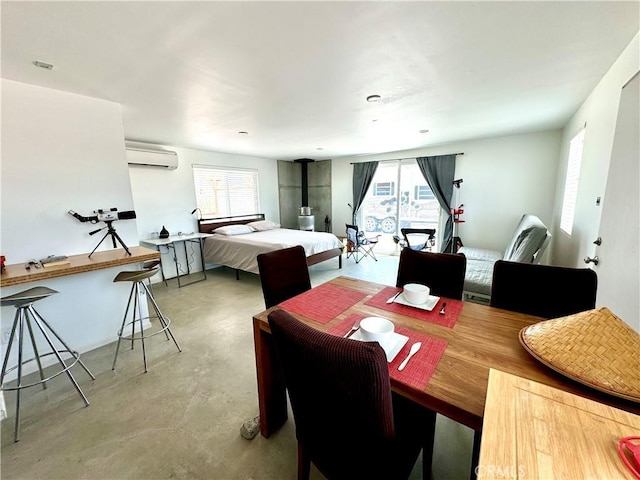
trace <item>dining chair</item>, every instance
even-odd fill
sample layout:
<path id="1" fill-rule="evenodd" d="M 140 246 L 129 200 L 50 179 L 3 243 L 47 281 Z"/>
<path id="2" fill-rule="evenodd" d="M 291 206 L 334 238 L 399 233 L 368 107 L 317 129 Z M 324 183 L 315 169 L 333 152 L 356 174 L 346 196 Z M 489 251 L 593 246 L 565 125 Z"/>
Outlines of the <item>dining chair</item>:
<path id="1" fill-rule="evenodd" d="M 377 261 L 377 258 L 372 250 L 378 242 L 380 235 L 372 237 L 366 237 L 363 231 L 359 230 L 359 227 L 355 225 L 346 224 L 347 246 L 347 259 L 352 256 L 357 264 L 363 258 L 367 256 Z"/>
<path id="2" fill-rule="evenodd" d="M 514 262 L 499 260 L 494 265 L 490 306 L 503 309 L 542 317 L 547 319 L 560 317 L 595 308 L 597 288 L 597 274 L 589 268 L 575 268 Z"/>
<path id="3" fill-rule="evenodd" d="M 325 477 L 332 479 L 406 479 L 411 473 L 421 449 L 423 449 L 423 478 L 430 478 L 435 422 L 435 413 L 391 392 L 389 369 L 384 351 L 377 342 L 363 342 L 331 335 L 304 324 L 288 313 L 279 309 L 269 313 L 268 318 L 276 353 L 288 392 L 295 423 L 295 429 L 298 446 L 298 480 L 308 480 L 312 462 Z"/>
<path id="4" fill-rule="evenodd" d="M 305 251 L 302 246 L 294 246 L 257 255 L 257 260 L 261 284 L 266 308 L 270 308 L 311 288 L 310 278 Z"/>
<path id="5" fill-rule="evenodd" d="M 310 278 L 305 251 L 302 246 L 294 246 L 257 255 L 257 261 L 265 305 L 267 309 L 306 291 L 311 289 Z M 241 435 L 246 439 L 253 439 L 259 431 L 259 415 L 250 418 L 243 423 L 240 430 Z"/>
<path id="6" fill-rule="evenodd" d="M 408 283 L 419 283 L 429 287 L 432 295 L 456 299 L 462 299 L 466 266 L 466 257 L 460 254 L 417 251 L 405 247 L 401 252 L 399 262 L 396 286 L 401 287 Z"/>

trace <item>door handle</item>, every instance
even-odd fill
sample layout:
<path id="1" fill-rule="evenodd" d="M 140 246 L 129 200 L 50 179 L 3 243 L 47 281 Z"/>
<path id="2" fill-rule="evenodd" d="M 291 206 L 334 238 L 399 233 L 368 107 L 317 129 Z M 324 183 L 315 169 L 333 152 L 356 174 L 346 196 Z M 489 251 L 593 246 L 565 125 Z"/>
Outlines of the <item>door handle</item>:
<path id="1" fill-rule="evenodd" d="M 599 260 L 598 256 L 595 256 L 592 258 L 588 256 L 584 258 L 584 262 L 588 264 L 589 263 L 594 263 L 594 265 L 598 265 L 599 261 Z"/>

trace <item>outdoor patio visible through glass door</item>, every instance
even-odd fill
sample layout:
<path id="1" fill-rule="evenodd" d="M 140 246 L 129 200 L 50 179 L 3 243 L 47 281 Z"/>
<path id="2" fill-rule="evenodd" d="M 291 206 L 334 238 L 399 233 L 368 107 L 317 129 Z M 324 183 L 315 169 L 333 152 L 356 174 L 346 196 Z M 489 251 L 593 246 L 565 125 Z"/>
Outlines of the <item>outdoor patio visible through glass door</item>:
<path id="1" fill-rule="evenodd" d="M 381 235 L 375 251 L 382 253 L 391 253 L 399 250 L 393 239 L 393 235 L 401 235 L 400 228 L 438 228 L 440 212 L 440 207 L 418 166 L 415 160 L 380 162 L 371 185 L 358 215 L 359 224 L 367 236 Z M 435 245 L 432 250 L 437 252 L 439 246 Z"/>

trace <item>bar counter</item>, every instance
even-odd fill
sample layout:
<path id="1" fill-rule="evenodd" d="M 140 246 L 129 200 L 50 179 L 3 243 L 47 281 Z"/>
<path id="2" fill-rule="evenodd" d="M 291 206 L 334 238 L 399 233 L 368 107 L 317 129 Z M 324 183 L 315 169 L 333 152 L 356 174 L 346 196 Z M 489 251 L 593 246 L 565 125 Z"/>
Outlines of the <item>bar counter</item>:
<path id="1" fill-rule="evenodd" d="M 130 264 L 139 263 L 160 258 L 160 253 L 154 250 L 139 246 L 129 247 L 131 255 L 128 255 L 124 249 L 116 249 L 96 252 L 88 259 L 88 253 L 69 256 L 70 264 L 46 268 L 44 267 L 36 268 L 32 264 L 29 271 L 25 267 L 28 262 L 6 265 L 0 277 L 0 287 L 6 287 L 38 281 L 110 268 Z"/>

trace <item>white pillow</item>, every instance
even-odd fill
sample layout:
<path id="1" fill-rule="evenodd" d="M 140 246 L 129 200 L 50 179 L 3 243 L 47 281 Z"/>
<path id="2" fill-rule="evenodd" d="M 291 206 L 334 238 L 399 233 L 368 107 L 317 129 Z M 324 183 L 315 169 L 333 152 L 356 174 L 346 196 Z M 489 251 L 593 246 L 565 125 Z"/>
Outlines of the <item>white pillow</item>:
<path id="1" fill-rule="evenodd" d="M 263 220 L 259 221 L 256 221 L 248 223 L 247 225 L 251 227 L 256 231 L 264 231 L 273 229 L 280 228 L 281 225 L 277 223 L 267 220 Z"/>
<path id="2" fill-rule="evenodd" d="M 231 236 L 245 234 L 254 232 L 254 229 L 248 225 L 227 225 L 229 226 L 218 227 L 211 232 L 214 233 Z"/>

